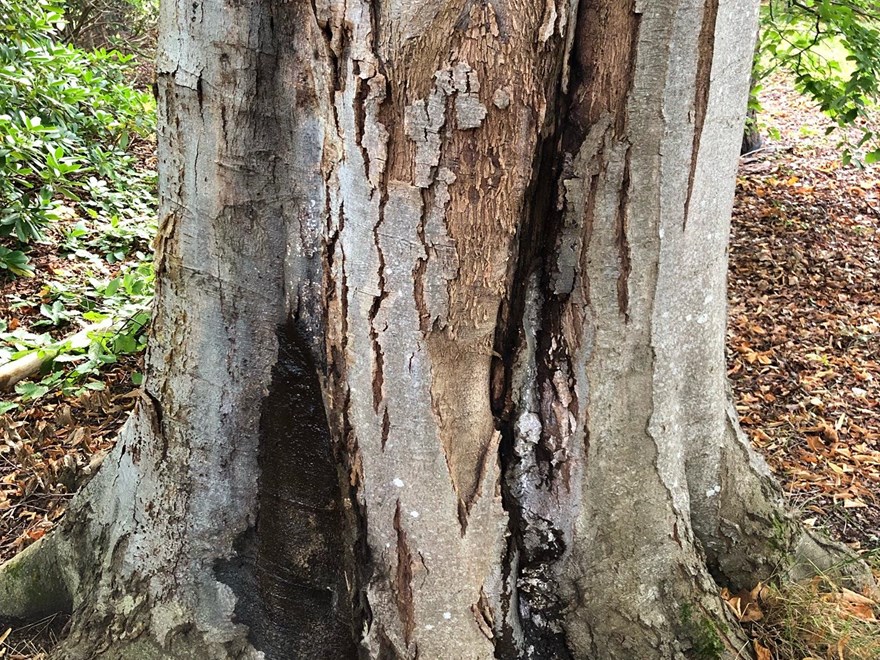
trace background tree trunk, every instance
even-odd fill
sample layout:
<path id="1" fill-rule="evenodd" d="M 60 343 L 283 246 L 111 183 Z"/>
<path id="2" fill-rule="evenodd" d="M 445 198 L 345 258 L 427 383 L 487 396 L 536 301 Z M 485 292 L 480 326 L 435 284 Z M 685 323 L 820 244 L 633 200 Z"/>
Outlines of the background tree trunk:
<path id="1" fill-rule="evenodd" d="M 786 556 L 820 562 L 831 556 L 784 516 L 768 473 L 741 434 L 727 398 L 724 362 L 726 243 L 758 6 L 750 0 L 427 2 L 167 1 L 163 7 L 159 70 L 162 224 L 156 248 L 159 285 L 144 397 L 102 470 L 73 504 L 61 529 L 41 546 L 54 560 L 76 614 L 58 657 L 181 658 L 615 658 L 736 657 L 743 642 L 717 595 L 719 583 L 739 589 L 767 577 Z M 11 591 L 0 595 L 0 610 L 23 601 Z"/>

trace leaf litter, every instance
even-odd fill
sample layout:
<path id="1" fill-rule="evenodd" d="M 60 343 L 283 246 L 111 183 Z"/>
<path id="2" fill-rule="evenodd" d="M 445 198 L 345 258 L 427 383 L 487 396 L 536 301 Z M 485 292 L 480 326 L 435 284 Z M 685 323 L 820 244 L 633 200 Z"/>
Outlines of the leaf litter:
<path id="1" fill-rule="evenodd" d="M 880 169 L 842 166 L 834 142 L 824 136 L 825 118 L 783 85 L 775 85 L 763 100 L 769 119 L 779 130 L 779 141 L 769 149 L 743 158 L 738 181 L 730 244 L 728 366 L 742 425 L 779 479 L 792 505 L 801 511 L 806 524 L 823 527 L 858 551 L 880 546 L 880 316 Z"/>
<path id="2" fill-rule="evenodd" d="M 842 165 L 834 137 L 825 135 L 829 121 L 779 77 L 761 94 L 765 120 L 779 131 L 767 148 L 741 158 L 731 232 L 729 282 L 728 371 L 742 425 L 781 483 L 790 505 L 800 512 L 804 525 L 819 528 L 860 553 L 876 567 L 880 542 L 880 290 L 880 168 Z M 869 660 L 880 658 L 880 610 L 876 601 L 838 585 L 826 575 L 804 583 L 763 585 L 737 595 L 722 591 L 725 602 L 752 637 L 752 651 L 758 660 L 802 660 L 806 659 Z M 862 129 L 853 126 L 850 142 L 855 142 Z"/>

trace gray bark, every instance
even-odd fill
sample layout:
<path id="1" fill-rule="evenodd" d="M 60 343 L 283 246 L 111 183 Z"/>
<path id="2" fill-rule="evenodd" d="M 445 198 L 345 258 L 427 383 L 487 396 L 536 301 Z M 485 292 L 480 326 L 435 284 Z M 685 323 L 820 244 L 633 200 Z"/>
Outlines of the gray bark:
<path id="1" fill-rule="evenodd" d="M 818 561 L 832 556 L 784 515 L 769 473 L 744 440 L 727 400 L 724 360 L 726 244 L 758 6 L 750 0 L 428 2 L 169 0 L 163 7 L 159 70 L 162 222 L 157 245 L 158 292 L 144 396 L 101 471 L 73 503 L 61 529 L 47 542 L 74 610 L 72 631 L 55 655 L 66 658 L 632 658 L 737 657 L 743 642 L 717 595 L 719 586 L 748 587 L 798 557 Z M 10 611 L 19 591 L 0 592 L 0 610 Z"/>

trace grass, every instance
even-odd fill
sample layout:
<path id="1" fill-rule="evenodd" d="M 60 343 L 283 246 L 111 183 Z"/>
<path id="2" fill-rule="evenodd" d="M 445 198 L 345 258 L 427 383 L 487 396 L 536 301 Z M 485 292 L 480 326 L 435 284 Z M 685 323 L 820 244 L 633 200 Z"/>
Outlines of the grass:
<path id="1" fill-rule="evenodd" d="M 847 589 L 827 575 L 820 575 L 808 581 L 777 585 L 759 585 L 750 593 L 727 599 L 735 613 L 744 623 L 752 639 L 758 660 L 802 660 L 813 659 L 854 660 L 877 660 L 880 656 L 880 623 L 877 619 L 878 605 L 876 601 Z"/>

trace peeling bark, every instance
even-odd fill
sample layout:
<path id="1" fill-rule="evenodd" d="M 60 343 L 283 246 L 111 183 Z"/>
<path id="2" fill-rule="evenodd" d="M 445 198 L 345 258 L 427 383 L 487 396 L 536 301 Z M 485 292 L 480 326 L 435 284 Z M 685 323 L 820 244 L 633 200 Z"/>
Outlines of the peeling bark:
<path id="1" fill-rule="evenodd" d="M 841 556 L 840 550 L 808 536 L 783 510 L 772 479 L 746 442 L 728 405 L 724 365 L 726 240 L 756 17 L 756 3 L 707 0 L 413 2 L 224 0 L 206 3 L 180 0 L 163 4 L 160 104 L 162 222 L 156 246 L 159 287 L 144 396 L 100 472 L 76 499 L 58 533 L 45 543 L 58 569 L 37 586 L 74 609 L 72 632 L 55 655 L 62 658 L 688 658 L 709 641 L 719 657 L 738 657 L 743 638 L 718 598 L 718 586 L 749 587 L 785 562 L 792 576 Z M 47 608 L 45 597 L 26 607 L 15 588 L 2 588 L 0 610 L 23 615 Z"/>

